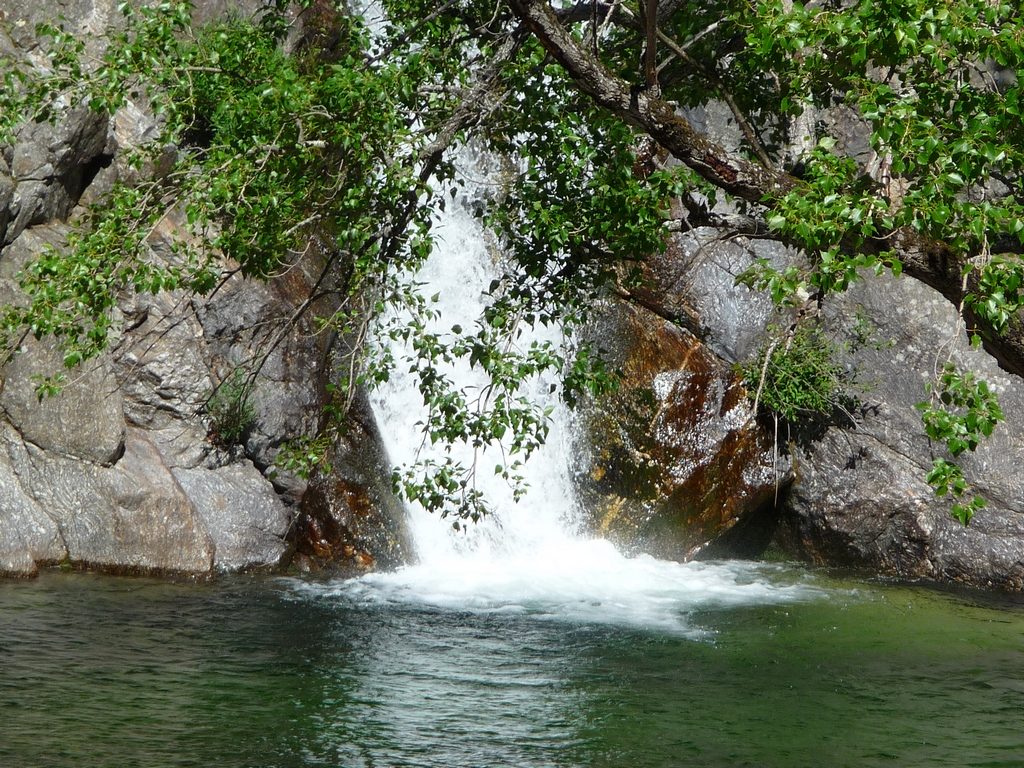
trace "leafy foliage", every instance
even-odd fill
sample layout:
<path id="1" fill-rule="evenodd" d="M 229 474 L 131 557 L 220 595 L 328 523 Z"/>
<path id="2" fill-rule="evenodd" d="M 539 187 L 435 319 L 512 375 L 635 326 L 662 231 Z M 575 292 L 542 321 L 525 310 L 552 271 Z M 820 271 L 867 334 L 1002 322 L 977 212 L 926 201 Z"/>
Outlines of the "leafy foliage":
<path id="1" fill-rule="evenodd" d="M 92 69 L 83 65 L 83 45 L 57 27 L 49 27 L 51 71 L 44 75 L 11 66 L 0 128 L 10 138 L 20 120 L 52 118 L 55 98 L 113 113 L 131 94 L 145 94 L 161 119 L 161 135 L 130 159 L 135 165 L 153 167 L 170 152 L 175 164 L 152 179 L 120 184 L 71 237 L 67 251 L 47 251 L 19 279 L 29 302 L 5 307 L 0 327 L 13 341 L 23 330 L 61 342 L 69 368 L 102 352 L 117 329 L 115 308 L 121 291 L 185 290 L 206 295 L 235 270 L 255 279 L 274 278 L 313 250 L 325 263 L 316 287 L 336 299 L 337 311 L 318 320 L 324 331 L 361 338 L 372 317 L 383 318 L 382 334 L 408 342 L 421 394 L 430 411 L 424 438 L 436 444 L 467 443 L 477 450 L 501 443 L 504 459 L 494 470 L 522 493 L 521 461 L 545 440 L 550 413 L 522 394 L 523 383 L 549 370 L 565 370 L 566 396 L 612 386 L 612 378 L 586 346 L 563 350 L 550 343 L 517 344 L 524 327 L 537 323 L 580 323 L 601 284 L 613 278 L 617 258 L 661 245 L 660 194 L 628 182 L 634 134 L 615 121 L 587 120 L 594 113 L 563 87 L 550 108 L 575 110 L 574 120 L 527 133 L 521 110 L 498 109 L 486 141 L 512 162 L 529 163 L 484 215 L 509 250 L 506 273 L 492 288 L 493 302 L 476 326 L 440 334 L 431 329 L 438 316 L 413 276 L 433 247 L 430 232 L 439 189 L 452 180 L 451 164 L 436 139 L 463 105 L 473 62 L 494 51 L 464 35 L 465 17 L 416 11 L 415 3 L 390 3 L 387 22 L 373 35 L 360 17 L 326 10 L 326 39 L 286 55 L 281 44 L 288 27 L 285 4 L 270 8 L 260 23 L 237 20 L 194 30 L 189 2 L 178 0 L 139 10 L 125 4 L 126 26 Z M 475 520 L 487 512 L 486 501 L 475 488 L 476 463 L 466 468 L 451 458 L 396 470 L 396 485 L 407 497 L 443 514 Z M 280 456 L 281 466 L 305 476 L 328 469 L 332 436 L 344 421 L 346 396 L 337 394 L 320 434 L 297 438 Z M 211 438 L 222 445 L 239 441 L 252 418 L 248 389 L 229 378 L 210 399 Z M 349 386 L 386 381 L 394 361 L 385 354 L 362 358 L 344 375 Z M 442 369 L 457 358 L 485 371 L 491 383 L 481 392 L 465 392 Z M 518 61 L 508 77 L 538 91 L 547 88 L 543 71 Z M 150 248 L 156 232 L 169 240 L 171 258 L 155 258 Z M 178 216 L 186 221 L 184 231 L 163 225 Z M 554 133 L 561 137 L 551 150 L 539 152 Z M 576 183 L 592 187 L 593 195 L 580 197 Z"/>
<path id="2" fill-rule="evenodd" d="M 777 339 L 766 345 L 754 359 L 740 368 L 748 394 L 767 410 L 791 424 L 796 424 L 803 418 L 815 415 L 828 415 L 838 406 L 844 390 L 844 369 L 834 361 L 835 348 L 817 327 L 805 324 L 797 327 L 788 339 Z"/>
<path id="3" fill-rule="evenodd" d="M 129 30 L 111 44 L 95 72 L 83 72 L 75 58 L 54 57 L 55 73 L 8 98 L 6 115 L 41 115 L 56 90 L 73 82 L 73 98 L 87 98 L 93 108 L 111 111 L 119 107 L 132 86 L 146 90 L 163 122 L 161 136 L 134 159 L 138 163 L 174 147 L 180 148 L 177 165 L 166 176 L 138 185 L 119 184 L 107 202 L 71 238 L 67 254 L 51 251 L 32 264 L 20 280 L 30 305 L 5 307 L 2 327 L 10 332 L 26 326 L 35 336 L 53 335 L 65 345 L 67 366 L 97 354 L 107 345 L 117 293 L 126 288 L 152 292 L 180 288 L 208 294 L 232 263 L 245 275 L 266 279 L 291 264 L 318 238 L 329 256 L 348 266 L 348 281 L 335 288 L 352 296 L 367 282 L 379 281 L 381 244 L 395 220 L 393 201 L 423 188 L 412 165 L 393 160 L 416 149 L 400 104 L 411 73 L 401 63 L 369 67 L 362 57 L 367 33 L 355 19 L 337 31 L 337 62 L 329 64 L 284 55 L 270 30 L 244 22 L 217 25 L 191 35 L 189 3 L 175 2 L 136 12 L 124 5 Z M 189 230 L 173 234 L 171 263 L 153 260 L 147 246 L 162 222 L 182 211 Z M 429 207 L 413 214 L 414 235 L 401 243 L 411 260 L 428 253 Z M 54 44 L 60 50 L 67 36 L 53 30 Z"/>
<path id="4" fill-rule="evenodd" d="M 810 281 L 825 291 L 845 289 L 860 267 L 888 265 L 898 274 L 902 266 L 889 254 L 875 254 L 871 242 L 903 227 L 944 242 L 965 259 L 965 270 L 982 269 L 994 242 L 1022 242 L 1024 211 L 1018 191 L 1024 163 L 1020 79 L 1011 73 L 1024 71 L 1024 35 L 1016 4 L 978 0 L 936 3 L 916 0 L 820 7 L 769 0 L 758 3 L 758 22 L 748 22 L 743 59 L 779 80 L 777 107 L 782 114 L 798 114 L 809 108 L 846 108 L 868 122 L 876 163 L 874 179 L 855 173 L 847 160 L 824 154 L 835 146 L 829 138 L 808 160 L 807 186 L 779 201 L 769 222 L 773 228 L 820 257 Z M 1003 271 L 990 272 L 985 290 L 972 296 L 972 302 L 997 318 L 1016 309 L 1000 299 Z"/>
<path id="5" fill-rule="evenodd" d="M 931 400 L 917 404 L 927 434 L 930 439 L 943 444 L 953 458 L 975 451 L 983 439 L 991 435 L 995 426 L 1005 418 L 995 394 L 984 380 L 979 380 L 970 372 L 962 373 L 950 362 L 940 374 Z M 937 458 L 926 478 L 938 496 L 950 495 L 959 499 L 968 491 L 969 487 L 960 467 L 944 458 Z M 984 507 L 986 502 L 981 496 L 975 496 L 965 503 L 958 501 L 952 506 L 952 514 L 966 525 L 976 511 Z"/>
<path id="6" fill-rule="evenodd" d="M 1024 214 L 1021 180 L 1024 175 L 1024 136 L 1021 119 L 1021 75 L 1024 70 L 1024 32 L 1018 4 L 972 0 L 938 3 L 910 0 L 820 6 L 769 0 L 757 4 L 757 20 L 736 21 L 745 25 L 745 48 L 738 56 L 745 66 L 779 82 L 774 92 L 777 114 L 795 116 L 817 109 L 843 109 L 865 121 L 874 164 L 862 170 L 838 152 L 833 139 L 827 135 L 805 159 L 804 185 L 774 202 L 766 223 L 775 232 L 813 256 L 811 270 L 780 272 L 763 262 L 742 278 L 749 284 L 770 290 L 777 302 L 797 304 L 801 295 L 845 290 L 864 268 L 901 274 L 903 266 L 895 254 L 876 245 L 899 230 L 943 242 L 960 269 L 966 292 L 961 306 L 992 335 L 1004 334 L 1022 305 L 1020 295 Z M 995 395 L 983 382 L 947 369 L 941 375 L 931 403 L 921 407 L 928 436 L 945 444 L 954 458 L 966 450 L 973 451 L 1002 416 Z M 969 487 L 960 467 L 940 457 L 927 477 L 937 494 L 961 497 Z M 978 497 L 953 506 L 953 515 L 965 523 L 985 501 Z"/>
<path id="7" fill-rule="evenodd" d="M 988 322 L 997 334 L 1004 332 L 1012 319 L 1024 305 L 1024 296 L 1022 296 L 1022 280 L 1024 280 L 1024 263 L 1017 257 L 996 256 L 980 267 L 977 277 L 977 289 L 966 296 L 965 301 L 981 319 Z"/>

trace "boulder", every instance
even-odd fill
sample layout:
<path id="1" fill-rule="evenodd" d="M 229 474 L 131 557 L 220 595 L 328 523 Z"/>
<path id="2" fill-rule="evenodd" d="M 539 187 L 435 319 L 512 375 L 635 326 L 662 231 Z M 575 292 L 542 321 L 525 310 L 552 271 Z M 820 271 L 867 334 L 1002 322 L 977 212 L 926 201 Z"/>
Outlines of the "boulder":
<path id="1" fill-rule="evenodd" d="M 28 227 L 68 218 L 82 194 L 102 168 L 110 164 L 111 159 L 108 135 L 109 120 L 106 115 L 80 105 L 67 110 L 56 123 L 33 123 L 22 128 L 11 154 L 10 171 L 13 187 L 8 205 L 8 218 L 1 243 L 10 243 Z M 0 184 L 0 197 L 4 193 Z"/>
<path id="2" fill-rule="evenodd" d="M 793 484 L 782 484 L 775 542 L 788 554 L 825 565 L 860 566 L 896 576 L 1020 589 L 1024 570 L 1024 477 L 1018 470 L 1024 463 L 1024 387 L 1019 379 L 1002 371 L 988 354 L 970 347 L 954 306 L 929 287 L 912 280 L 866 274 L 847 293 L 827 298 L 818 318 L 826 335 L 834 342 L 838 361 L 847 373 L 847 394 L 853 398 L 852 412 L 806 425 L 779 446 L 793 463 Z M 801 263 L 802 256 L 777 244 L 734 238 L 724 241 L 716 230 L 706 228 L 680 234 L 661 258 L 652 261 L 640 301 L 664 316 L 690 325 L 711 350 L 726 362 L 747 362 L 756 356 L 770 325 L 786 327 L 794 318 L 773 308 L 766 298 L 733 282 L 759 257 L 778 267 Z M 945 456 L 943 447 L 929 443 L 915 404 L 928 398 L 926 388 L 947 360 L 980 373 L 999 395 L 1007 419 L 977 451 L 961 458 L 967 477 L 990 504 L 965 527 L 950 516 L 951 500 L 937 497 L 924 480 L 936 457 Z"/>
<path id="3" fill-rule="evenodd" d="M 56 523 L 67 551 L 67 561 L 79 566 L 128 573 L 170 573 L 203 574 L 212 570 L 213 546 L 192 503 L 173 476 L 154 445 L 141 430 L 128 429 L 124 454 L 114 467 L 105 467 L 50 454 L 30 444 L 10 448 L 13 469 L 23 490 Z"/>
<path id="4" fill-rule="evenodd" d="M 771 438 L 758 426 L 744 389 L 735 372 L 691 334 L 639 307 L 616 303 L 598 322 L 595 336 L 611 342 L 609 361 L 624 373 L 616 392 L 588 404 L 583 410 L 583 462 L 576 483 L 588 509 L 594 510 L 596 531 L 631 549 L 677 560 L 688 560 L 710 547 L 715 554 L 765 545 L 776 497 L 788 478 L 788 465 L 777 456 Z"/>
<path id="5" fill-rule="evenodd" d="M 846 293 L 829 299 L 822 311 L 825 326 L 840 343 L 840 358 L 859 385 L 855 388 L 860 402 L 853 422 L 831 426 L 818 440 L 793 446 L 796 481 L 786 499 L 779 540 L 792 553 L 822 564 L 863 566 L 901 577 L 917 577 L 1020 590 L 1024 587 L 1024 436 L 1024 382 L 1000 370 L 988 353 L 971 348 L 955 308 L 933 290 L 914 280 L 868 275 Z M 950 516 L 951 500 L 937 497 L 924 480 L 935 457 L 946 457 L 944 446 L 928 441 L 915 404 L 928 399 L 926 387 L 948 361 L 985 379 L 998 395 L 1007 420 L 972 454 L 965 454 L 958 460 L 974 490 L 989 501 L 966 527 Z"/>
<path id="6" fill-rule="evenodd" d="M 276 566 L 286 553 L 285 540 L 291 517 L 273 487 L 251 463 L 241 461 L 213 470 L 201 469 L 174 469 L 173 474 L 194 506 L 215 547 L 213 565 L 219 571 L 233 571 Z"/>

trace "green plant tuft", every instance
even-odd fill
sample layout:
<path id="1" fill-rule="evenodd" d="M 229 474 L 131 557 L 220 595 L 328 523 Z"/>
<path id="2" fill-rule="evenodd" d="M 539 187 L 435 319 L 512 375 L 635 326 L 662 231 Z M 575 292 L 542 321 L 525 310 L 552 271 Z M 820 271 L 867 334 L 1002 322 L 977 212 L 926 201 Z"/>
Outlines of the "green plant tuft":
<path id="1" fill-rule="evenodd" d="M 791 424 L 798 422 L 800 418 L 815 414 L 830 414 L 838 405 L 843 394 L 845 372 L 835 361 L 835 347 L 818 328 L 806 325 L 797 327 L 788 340 L 775 340 L 763 346 L 754 359 L 739 368 L 749 395 L 762 408 Z"/>
<path id="2" fill-rule="evenodd" d="M 240 369 L 236 369 L 214 389 L 207 401 L 206 412 L 209 422 L 208 438 L 215 445 L 226 448 L 243 443 L 246 436 L 255 421 L 256 413 L 251 401 L 251 382 Z"/>

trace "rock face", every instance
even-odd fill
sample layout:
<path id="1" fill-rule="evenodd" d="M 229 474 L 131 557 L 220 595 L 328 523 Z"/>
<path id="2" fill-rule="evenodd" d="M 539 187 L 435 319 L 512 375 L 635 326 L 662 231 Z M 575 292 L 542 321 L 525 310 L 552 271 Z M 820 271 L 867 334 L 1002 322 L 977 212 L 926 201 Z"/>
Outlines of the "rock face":
<path id="1" fill-rule="evenodd" d="M 737 278 L 758 259 L 764 259 L 776 266 L 783 266 L 800 258 L 797 253 L 774 242 L 731 237 L 711 227 L 702 227 L 678 235 L 671 240 L 666 251 L 648 262 L 643 287 L 634 292 L 636 303 L 677 324 L 690 329 L 713 353 L 729 364 L 745 361 L 753 357 L 766 338 L 769 326 L 787 324 L 793 318 L 781 315 L 769 297 L 737 283 Z"/>
<path id="2" fill-rule="evenodd" d="M 289 511 L 256 469 L 247 462 L 237 462 L 213 470 L 177 468 L 171 472 L 186 496 L 192 501 L 199 518 L 210 537 L 216 557 L 216 567 L 225 570 L 241 570 L 280 562 L 286 551 L 283 535 L 291 518 Z"/>
<path id="3" fill-rule="evenodd" d="M 848 376 L 853 408 L 797 436 L 780 438 L 780 458 L 773 458 L 771 428 L 755 429 L 727 364 L 751 360 L 765 341 L 768 326 L 786 327 L 795 319 L 774 309 L 766 298 L 734 283 L 756 257 L 781 265 L 797 263 L 800 256 L 769 242 L 750 242 L 705 228 L 679 235 L 667 253 L 650 265 L 645 288 L 634 293 L 633 304 L 647 309 L 623 307 L 615 311 L 610 336 L 619 340 L 612 358 L 626 370 L 625 386 L 615 398 L 591 411 L 586 428 L 590 448 L 582 488 L 598 512 L 598 527 L 644 550 L 684 558 L 734 525 L 719 546 L 707 547 L 706 553 L 730 552 L 729 544 L 753 553 L 770 539 L 787 554 L 823 565 L 860 566 L 891 575 L 1020 590 L 1024 584 L 1024 381 L 1001 370 L 987 353 L 970 348 L 954 307 L 930 288 L 912 280 L 866 275 L 846 293 L 827 300 L 818 318 Z M 951 500 L 936 497 L 924 478 L 944 447 L 928 442 L 915 404 L 928 398 L 925 387 L 948 360 L 985 378 L 997 393 L 1007 419 L 976 452 L 960 459 L 969 482 L 990 503 L 965 527 L 950 516 Z M 674 326 L 691 328 L 703 345 Z"/>
<path id="4" fill-rule="evenodd" d="M 11 361 L 0 369 L 0 575 L 32 575 L 40 564 L 65 563 L 117 572 L 205 574 L 217 571 L 275 567 L 287 563 L 296 546 L 289 539 L 329 509 L 345 530 L 318 559 L 320 567 L 353 562 L 359 552 L 367 564 L 399 562 L 403 555 L 404 519 L 385 479 L 387 464 L 372 429 L 351 430 L 347 444 L 336 449 L 335 471 L 319 479 L 312 493 L 304 481 L 274 467 L 280 449 L 291 438 L 316 433 L 333 374 L 331 342 L 306 316 L 295 322 L 296 309 L 306 301 L 321 267 L 313 250 L 279 279 L 260 284 L 234 275 L 202 301 L 179 290 L 153 295 L 124 292 L 117 307 L 118 334 L 105 354 L 67 372 L 60 394 L 39 401 L 37 377 L 62 372 L 61 357 L 50 340 L 25 339 Z M 155 123 L 142 104 L 131 103 L 111 119 L 82 107 L 70 107 L 55 124 L 25 126 L 13 147 L 0 148 L 0 300 L 21 302 L 16 275 L 46 247 L 62 248 L 81 206 L 101 201 L 119 175 L 138 173 L 119 162 L 123 148 L 150 138 Z M 0 53 L 32 56 L 34 24 L 55 19 L 59 11 L 42 3 L 0 12 Z M 119 22 L 114 0 L 78 0 L 60 7 L 84 31 L 99 33 Z M 152 259 L 174 258 L 165 241 L 178 222 L 170 214 L 152 234 Z M 236 3 L 197 3 L 201 20 L 247 10 Z M 348 455 L 376 457 L 377 465 L 353 473 Z M 225 424 L 223 413 L 241 414 L 238 424 Z M 358 520 L 344 518 L 346 508 L 359 509 Z"/>
<path id="5" fill-rule="evenodd" d="M 61 357 L 52 346 L 29 339 L 3 372 L 4 389 L 0 393 L 0 410 L 26 443 L 51 453 L 107 466 L 114 464 L 124 454 L 126 429 L 122 394 L 112 370 L 110 358 L 105 356 L 83 365 L 66 385 L 42 407 L 34 383 L 35 377 L 50 375 L 62 369 Z"/>
<path id="6" fill-rule="evenodd" d="M 840 340 L 843 360 L 862 382 L 855 427 L 831 427 L 817 442 L 793 448 L 797 479 L 784 505 L 780 541 L 792 552 L 818 563 L 862 565 L 901 577 L 918 577 L 1019 590 L 1024 588 L 1024 436 L 1024 381 L 1002 372 L 987 353 L 970 348 L 954 307 L 932 290 L 916 281 L 866 276 L 861 283 L 825 304 L 824 325 Z M 949 515 L 950 500 L 936 497 L 924 480 L 934 458 L 945 455 L 943 446 L 928 443 L 915 404 L 927 398 L 925 387 L 948 360 L 985 378 L 997 393 L 1007 418 L 975 452 L 959 460 L 970 483 L 990 503 L 965 527 Z"/>
<path id="7" fill-rule="evenodd" d="M 597 531 L 632 549 L 674 559 L 690 559 L 710 546 L 715 553 L 749 547 L 766 530 L 764 518 L 772 519 L 775 499 L 788 478 L 787 465 L 775 456 L 771 440 L 757 424 L 743 387 L 732 370 L 689 333 L 643 309 L 618 304 L 598 324 L 600 338 L 614 340 L 609 358 L 625 374 L 617 391 L 586 407 L 584 419 L 585 462 L 577 482 L 587 507 L 595 512 Z"/>
<path id="8" fill-rule="evenodd" d="M 295 525 L 294 537 L 297 565 L 304 570 L 320 571 L 341 566 L 344 571 L 354 573 L 378 567 L 394 567 L 411 559 L 412 547 L 405 525 L 405 509 L 394 494 L 389 483 L 390 468 L 370 406 L 364 394 L 358 393 L 350 412 L 345 428 L 331 452 L 332 471 L 311 482 L 303 498 L 303 510 Z"/>
<path id="9" fill-rule="evenodd" d="M 585 409 L 582 470 L 577 483 L 586 504 L 595 510 L 595 528 L 633 549 L 679 560 L 701 556 L 754 555 L 765 549 L 775 526 L 777 507 L 792 477 L 788 457 L 777 449 L 775 435 L 759 424 L 732 364 L 752 357 L 764 341 L 769 324 L 782 321 L 769 299 L 735 283 L 736 277 L 758 257 L 780 263 L 793 256 L 772 243 L 725 238 L 716 229 L 704 228 L 677 235 L 665 253 L 647 263 L 643 286 L 634 290 L 630 301 L 613 305 L 599 323 L 594 336 L 625 376 L 619 391 Z"/>
<path id="10" fill-rule="evenodd" d="M 85 189 L 102 169 L 111 163 L 113 147 L 108 140 L 108 117 L 81 106 L 68 111 L 66 118 L 55 124 L 31 124 L 22 130 L 15 145 L 4 154 L 9 160 L 9 173 L 0 184 L 0 202 L 4 201 L 4 186 L 11 190 L 6 213 L 7 224 L 0 232 L 0 243 L 11 243 L 28 227 L 68 217 Z"/>
<path id="11" fill-rule="evenodd" d="M 853 412 L 784 447 L 793 463 L 793 482 L 780 494 L 775 543 L 791 555 L 824 565 L 857 566 L 903 578 L 920 578 L 1021 591 L 1024 587 L 1024 390 L 1022 379 L 1000 370 L 992 356 L 969 347 L 955 309 L 935 291 L 913 280 L 866 275 L 848 293 L 827 299 L 820 319 L 853 383 L 848 391 L 860 404 Z M 772 242 L 732 238 L 705 227 L 678 236 L 664 257 L 651 265 L 647 291 L 637 298 L 660 314 L 693 329 L 713 352 L 729 363 L 750 360 L 764 342 L 768 324 L 786 327 L 794 318 L 776 314 L 767 299 L 733 283 L 755 258 L 766 258 L 776 266 L 800 263 L 800 256 Z M 935 458 L 944 455 L 942 447 L 928 442 L 915 404 L 928 398 L 925 387 L 948 360 L 985 378 L 997 393 L 1007 419 L 977 451 L 958 460 L 974 490 L 989 501 L 966 528 L 950 516 L 951 500 L 937 497 L 924 480 Z M 864 125 L 839 109 L 818 115 L 840 139 L 840 149 L 868 173 L 876 159 L 868 144 Z M 735 128 L 723 127 L 720 138 L 728 146 L 739 140 Z M 723 122 L 711 110 L 701 115 L 713 127 Z"/>

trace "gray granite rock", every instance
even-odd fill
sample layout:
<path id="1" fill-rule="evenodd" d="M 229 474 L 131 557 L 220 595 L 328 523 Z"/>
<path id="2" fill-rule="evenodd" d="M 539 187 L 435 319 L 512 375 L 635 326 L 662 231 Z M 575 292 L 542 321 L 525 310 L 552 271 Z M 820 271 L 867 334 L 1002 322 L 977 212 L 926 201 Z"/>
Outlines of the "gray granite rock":
<path id="1" fill-rule="evenodd" d="M 58 394 L 40 400 L 36 392 L 36 377 L 64 371 L 59 352 L 50 345 L 28 338 L 10 363 L 0 371 L 0 411 L 27 441 L 42 449 L 57 454 L 106 465 L 114 463 L 124 451 L 125 429 L 122 394 L 110 368 L 110 357 L 105 355 L 87 362 L 72 371 L 66 371 L 67 380 Z"/>
<path id="2" fill-rule="evenodd" d="M 168 469 L 158 451 L 142 430 L 129 429 L 123 457 L 112 467 L 103 467 L 49 454 L 30 444 L 13 451 L 12 464 L 22 486 L 40 508 L 56 521 L 67 549 L 67 560 L 77 565 L 124 572 L 207 573 L 212 569 L 214 548 L 192 503 Z"/>
<path id="3" fill-rule="evenodd" d="M 63 222 L 56 221 L 24 230 L 8 245 L 0 250 L 0 277 L 15 281 L 23 268 L 47 248 L 55 248 L 60 249 L 66 247 L 66 240 L 71 226 Z"/>
<path id="4" fill-rule="evenodd" d="M 829 300 L 823 312 L 826 326 L 841 342 L 841 356 L 849 371 L 860 382 L 855 423 L 832 425 L 822 437 L 796 447 L 797 479 L 786 502 L 781 540 L 793 551 L 821 563 L 863 565 L 902 577 L 924 577 L 1020 590 L 1024 585 L 1024 455 L 1024 382 L 1003 372 L 985 352 L 971 348 L 953 307 L 935 292 L 914 280 L 869 276 L 845 294 Z M 1007 419 L 977 451 L 959 459 L 970 482 L 990 503 L 965 527 L 949 516 L 950 500 L 936 497 L 924 480 L 934 458 L 946 455 L 942 446 L 929 443 L 914 404 L 927 399 L 925 387 L 948 360 L 980 374 L 998 394 Z"/>
<path id="5" fill-rule="evenodd" d="M 731 236 L 709 226 L 676 235 L 665 254 L 652 259 L 651 276 L 657 302 L 671 314 L 678 314 L 686 306 L 699 320 L 698 334 L 712 351 L 728 363 L 750 359 L 764 342 L 767 326 L 780 320 L 778 311 L 769 296 L 737 283 L 737 279 L 759 259 L 767 260 L 773 267 L 782 268 L 797 261 L 799 257 L 794 251 L 772 241 Z"/>
<path id="6" fill-rule="evenodd" d="M 86 187 L 105 160 L 108 149 L 108 117 L 81 105 L 70 109 L 55 123 L 35 123 L 23 127 L 12 150 L 10 170 L 14 185 L 3 242 L 10 242 L 28 227 L 68 217 Z"/>
<path id="7" fill-rule="evenodd" d="M 1001 370 L 987 353 L 970 348 L 954 307 L 930 288 L 913 280 L 867 275 L 847 293 L 829 298 L 819 316 L 851 381 L 849 392 L 860 400 L 849 417 L 839 413 L 828 423 L 815 425 L 789 444 L 795 480 L 783 493 L 777 541 L 790 553 L 826 565 L 858 565 L 901 577 L 933 579 L 1020 590 L 1024 585 L 1024 407 L 1024 383 Z M 729 362 L 751 360 L 765 340 L 768 325 L 787 326 L 793 318 L 774 309 L 766 298 L 733 282 L 758 257 L 778 267 L 799 262 L 801 256 L 770 242 L 724 237 L 716 230 L 704 228 L 678 235 L 664 255 L 650 264 L 651 293 L 640 298 L 664 316 L 687 318 L 710 349 Z M 924 480 L 935 458 L 946 454 L 927 440 L 915 404 L 927 398 L 925 387 L 948 360 L 980 373 L 999 394 L 1007 419 L 975 454 L 962 457 L 962 465 L 975 490 L 990 501 L 966 529 L 950 516 L 950 500 L 937 498 Z"/>
<path id="8" fill-rule="evenodd" d="M 42 511 L 38 505 L 25 493 L 18 478 L 7 459 L 10 450 L 17 450 L 21 440 L 9 426 L 0 424 L 0 576 L 32 576 L 37 572 L 37 562 L 56 562 L 66 558 L 67 553 L 56 522 Z"/>
<path id="9" fill-rule="evenodd" d="M 194 314 L 189 296 L 180 290 L 156 295 L 134 295 L 125 299 L 121 304 L 128 328 L 114 352 L 118 377 L 126 398 L 125 411 L 132 424 L 149 429 L 164 429 L 197 419 L 213 386 L 208 363 L 202 353 L 205 341 L 202 328 Z"/>
<path id="10" fill-rule="evenodd" d="M 0 169 L 0 245 L 8 241 L 6 236 L 9 222 L 16 212 L 12 210 L 12 205 L 14 197 L 15 185 L 13 181 L 7 173 Z"/>
<path id="11" fill-rule="evenodd" d="M 43 181 L 53 177 L 56 169 L 50 160 L 54 159 L 49 149 L 50 142 L 47 137 L 37 136 L 47 129 L 53 130 L 49 125 L 33 125 L 23 131 L 22 136 L 14 146 L 11 165 L 11 171 L 15 179 L 19 182 L 32 180 Z"/>
<path id="12" fill-rule="evenodd" d="M 214 566 L 217 570 L 230 571 L 278 565 L 286 551 L 285 537 L 291 517 L 270 483 L 250 463 L 242 461 L 216 469 L 176 469 L 172 472 L 187 496 L 191 499 L 214 545 Z"/>
<path id="13" fill-rule="evenodd" d="M 35 576 L 38 572 L 38 568 L 34 559 L 28 549 L 21 540 L 20 536 L 15 529 L 11 540 L 0 541 L 0 577 L 28 577 Z"/>
<path id="14" fill-rule="evenodd" d="M 224 284 L 211 301 L 196 303 L 195 309 L 211 358 L 216 361 L 212 368 L 218 384 L 230 377 L 236 368 L 246 374 L 257 371 L 249 396 L 254 418 L 244 437 L 244 453 L 261 471 L 271 468 L 284 442 L 297 436 L 315 434 L 319 425 L 321 408 L 331 371 L 324 361 L 328 353 L 325 335 L 316 333 L 309 321 L 294 324 L 291 319 L 297 305 L 305 295 L 285 281 L 266 284 L 247 279 L 237 274 Z M 282 473 L 277 473 L 274 482 L 293 501 L 297 501 L 305 490 L 305 483 Z"/>

